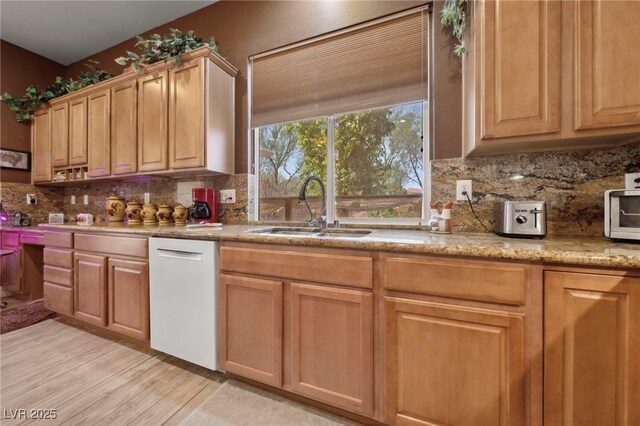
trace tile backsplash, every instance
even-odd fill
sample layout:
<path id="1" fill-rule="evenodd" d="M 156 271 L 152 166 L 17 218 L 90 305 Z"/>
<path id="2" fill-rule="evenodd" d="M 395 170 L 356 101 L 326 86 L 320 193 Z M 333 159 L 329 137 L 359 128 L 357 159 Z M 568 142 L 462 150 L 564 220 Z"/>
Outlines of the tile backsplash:
<path id="1" fill-rule="evenodd" d="M 10 183 L 2 182 L 0 185 L 0 200 L 4 208 L 10 215 L 19 212 L 26 214 L 26 218 L 30 219 L 32 223 L 43 223 L 48 222 L 48 213 L 62 213 L 64 210 L 63 201 L 64 189 L 60 187 L 50 187 L 34 186 L 29 184 L 17 183 Z M 26 204 L 26 195 L 35 193 L 37 197 L 37 204 Z"/>
<path id="2" fill-rule="evenodd" d="M 599 236 L 603 234 L 604 208 L 604 190 L 624 188 L 624 173 L 640 172 L 640 143 L 613 148 L 555 152 L 512 154 L 488 157 L 466 158 L 431 161 L 432 200 L 455 200 L 456 179 L 471 179 L 474 205 L 477 214 L 488 227 L 493 217 L 493 207 L 497 202 L 511 200 L 527 200 L 546 201 L 548 234 L 562 235 Z M 473 216 L 467 202 L 455 201 L 452 211 L 454 231 L 483 232 L 483 228 Z"/>
<path id="3" fill-rule="evenodd" d="M 493 207 L 498 202 L 508 200 L 532 200 L 547 201 L 548 235 L 598 236 L 603 234 L 604 190 L 624 187 L 624 173 L 640 172 L 640 143 L 614 148 L 556 152 L 511 154 L 487 157 L 449 159 L 431 161 L 431 200 L 455 200 L 456 179 L 469 179 L 473 181 L 474 209 L 488 227 L 493 215 Z M 9 212 L 22 211 L 35 223 L 47 222 L 49 212 L 65 212 L 65 222 L 73 222 L 78 213 L 92 213 L 97 222 L 106 221 L 105 201 L 111 195 L 119 195 L 130 201 L 134 199 L 143 201 L 144 192 L 149 192 L 151 202 L 158 204 L 165 203 L 174 206 L 178 201 L 189 207 L 191 188 L 203 186 L 218 189 L 236 189 L 236 203 L 221 205 L 221 212 L 226 210 L 221 222 L 239 224 L 252 220 L 250 214 L 253 202 L 249 188 L 254 184 L 254 176 L 242 174 L 236 175 L 195 177 L 176 179 L 157 177 L 141 177 L 133 181 L 109 181 L 53 187 L 34 186 L 26 184 L 1 183 L 1 201 Z M 467 203 L 455 201 L 452 212 L 454 232 L 483 232 L 482 227 L 473 216 Z M 38 205 L 26 205 L 26 193 L 37 193 Z M 89 195 L 89 205 L 82 204 L 84 194 Z M 71 205 L 71 195 L 76 195 L 76 205 Z"/>
<path id="4" fill-rule="evenodd" d="M 178 179 L 155 177 L 141 177 L 131 181 L 114 181 L 77 183 L 66 186 L 47 187 L 3 182 L 1 186 L 1 199 L 4 207 L 12 214 L 16 211 L 26 213 L 33 223 L 48 223 L 48 213 L 65 212 L 65 222 L 75 222 L 77 213 L 91 213 L 97 223 L 107 220 L 105 204 L 108 197 L 114 194 L 123 197 L 127 202 L 133 200 L 143 201 L 145 192 L 150 193 L 150 201 L 157 205 L 166 203 L 172 206 L 180 202 L 189 208 L 191 204 L 191 187 L 209 187 L 217 189 L 236 189 L 236 203 L 220 205 L 220 212 L 225 212 L 221 222 L 237 224 L 246 223 L 248 200 L 247 182 L 248 174 L 239 175 L 207 176 Z M 26 193 L 36 193 L 38 197 L 38 205 L 26 205 Z M 88 195 L 89 202 L 86 206 L 83 202 L 84 195 Z M 71 195 L 76 197 L 76 204 L 71 204 Z"/>
<path id="5" fill-rule="evenodd" d="M 222 223 L 242 224 L 247 222 L 247 210 L 248 198 L 246 173 L 240 175 L 206 176 L 177 179 L 156 177 L 140 177 L 133 181 L 110 181 L 98 183 L 89 183 L 65 187 L 64 200 L 65 221 L 74 221 L 78 213 L 91 213 L 97 222 L 106 221 L 107 217 L 105 205 L 107 198 L 112 195 L 122 196 L 126 202 L 135 200 L 143 203 L 145 191 L 150 194 L 150 202 L 159 205 L 165 203 L 173 207 L 179 202 L 187 207 L 191 207 L 191 187 L 208 187 L 216 189 L 236 189 L 236 203 L 220 205 L 220 213 L 224 212 Z M 82 202 L 85 194 L 89 194 L 89 204 L 85 206 Z M 71 204 L 71 195 L 76 195 L 76 204 Z"/>

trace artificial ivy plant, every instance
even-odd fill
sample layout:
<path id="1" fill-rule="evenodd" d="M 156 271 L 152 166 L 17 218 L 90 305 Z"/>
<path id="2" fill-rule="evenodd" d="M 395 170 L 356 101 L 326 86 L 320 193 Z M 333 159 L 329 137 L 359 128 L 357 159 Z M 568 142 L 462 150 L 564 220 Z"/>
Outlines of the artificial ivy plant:
<path id="1" fill-rule="evenodd" d="M 15 117 L 18 122 L 30 121 L 35 111 L 52 99 L 59 97 L 91 85 L 106 80 L 112 76 L 102 69 L 97 68 L 98 62 L 90 60 L 85 65 L 89 70 L 81 72 L 78 80 L 66 79 L 58 76 L 53 83 L 43 89 L 37 86 L 33 85 L 28 86 L 23 96 L 18 98 L 12 96 L 6 92 L 0 97 L 0 101 L 6 104 Z"/>
<path id="2" fill-rule="evenodd" d="M 218 52 L 218 47 L 214 37 L 210 37 L 205 41 L 201 38 L 196 36 L 193 31 L 185 33 L 177 29 L 171 28 L 169 35 L 164 35 L 154 34 L 148 39 L 137 36 L 137 42 L 135 46 L 142 52 L 139 54 L 127 50 L 127 56 L 120 57 L 114 60 L 121 65 L 125 65 L 131 60 L 131 66 L 136 72 L 141 69 L 142 64 L 146 65 L 155 63 L 161 61 L 167 62 L 171 59 L 175 64 L 180 64 L 180 55 L 202 46 L 206 45 L 214 51 Z"/>
<path id="3" fill-rule="evenodd" d="M 441 23 L 445 26 L 451 28 L 454 36 L 457 38 L 459 43 L 455 45 L 453 52 L 458 56 L 462 56 L 462 54 L 466 52 L 463 42 L 463 36 L 468 27 L 469 19 L 468 14 L 469 0 L 445 0 L 443 8 L 441 12 Z"/>

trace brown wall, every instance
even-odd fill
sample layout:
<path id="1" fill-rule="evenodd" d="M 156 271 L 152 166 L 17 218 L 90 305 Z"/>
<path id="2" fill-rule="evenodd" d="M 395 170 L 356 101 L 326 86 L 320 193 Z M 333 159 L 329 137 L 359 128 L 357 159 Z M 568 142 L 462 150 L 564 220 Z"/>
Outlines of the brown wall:
<path id="1" fill-rule="evenodd" d="M 63 76 L 66 69 L 63 65 L 21 48 L 5 41 L 0 39 L 0 93 L 7 92 L 14 96 L 22 96 L 29 85 L 33 84 L 44 87 L 53 82 L 56 76 Z M 29 123 L 21 123 L 17 122 L 7 106 L 3 104 L 0 108 L 0 147 L 5 148 L 31 152 L 30 131 Z M 2 169 L 1 174 L 1 182 L 30 183 L 30 172 Z"/>
<path id="2" fill-rule="evenodd" d="M 247 58 L 252 55 L 403 10 L 426 3 L 423 1 L 350 1 L 336 2 L 314 1 L 221 1 L 143 34 L 143 38 L 155 32 L 163 34 L 168 32 L 169 28 L 177 28 L 183 31 L 193 30 L 201 37 L 215 36 L 220 46 L 220 51 L 239 71 L 236 83 L 236 173 L 247 173 Z M 432 132 L 434 138 L 436 158 L 458 157 L 461 153 L 461 92 L 460 61 L 450 55 L 452 42 L 438 23 L 434 30 L 434 67 L 435 89 L 433 93 L 437 113 Z M 100 66 L 113 74 L 121 73 L 122 68 L 113 61 L 116 57 L 124 55 L 126 50 L 134 50 L 135 39 L 132 39 L 89 57 L 100 62 Z M 84 59 L 67 67 L 66 77 L 75 77 L 82 69 Z M 434 16 L 437 23 L 439 14 Z M 436 4 L 436 11 L 440 10 Z"/>

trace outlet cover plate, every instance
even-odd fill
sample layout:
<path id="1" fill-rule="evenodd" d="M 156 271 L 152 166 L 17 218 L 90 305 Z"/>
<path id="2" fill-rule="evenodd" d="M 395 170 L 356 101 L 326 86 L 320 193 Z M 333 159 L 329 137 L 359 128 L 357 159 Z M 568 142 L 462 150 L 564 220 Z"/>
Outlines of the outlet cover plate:
<path id="1" fill-rule="evenodd" d="M 226 190 L 220 190 L 219 195 L 219 202 L 222 204 L 231 203 L 235 203 L 236 201 L 236 190 L 234 189 L 230 189 Z"/>
<path id="2" fill-rule="evenodd" d="M 640 173 L 626 173 L 625 176 L 625 189 L 640 189 Z"/>
<path id="3" fill-rule="evenodd" d="M 26 194 L 26 203 L 30 205 L 33 204 L 37 204 L 37 195 L 34 193 L 29 193 L 31 194 Z"/>
<path id="4" fill-rule="evenodd" d="M 469 199 L 473 200 L 472 184 L 472 180 L 456 180 L 456 201 L 467 201 L 467 197 L 461 193 L 464 191 L 467 191 Z"/>

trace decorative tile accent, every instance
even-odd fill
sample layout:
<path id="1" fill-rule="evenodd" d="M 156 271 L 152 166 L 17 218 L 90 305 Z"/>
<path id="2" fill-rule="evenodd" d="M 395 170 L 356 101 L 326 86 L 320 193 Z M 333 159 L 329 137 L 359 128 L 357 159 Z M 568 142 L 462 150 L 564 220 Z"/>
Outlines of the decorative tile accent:
<path id="1" fill-rule="evenodd" d="M 455 188 L 457 179 L 472 179 L 474 208 L 487 227 L 493 218 L 493 207 L 497 202 L 509 200 L 526 200 L 547 201 L 547 234 L 585 236 L 601 236 L 604 229 L 604 190 L 624 188 L 624 173 L 640 171 L 640 143 L 609 149 L 597 149 L 559 152 L 530 153 L 460 159 L 431 160 L 432 200 L 455 200 Z M 454 232 L 483 232 L 483 228 L 474 217 L 467 203 L 455 201 L 452 211 Z"/>

